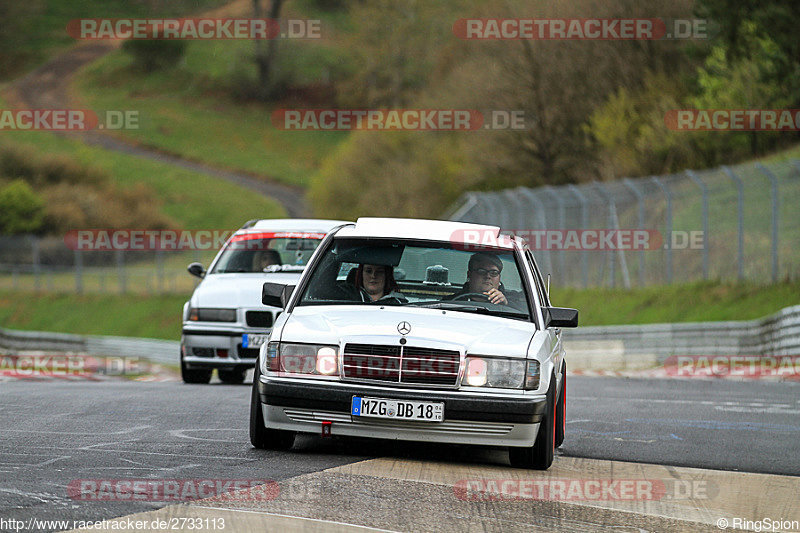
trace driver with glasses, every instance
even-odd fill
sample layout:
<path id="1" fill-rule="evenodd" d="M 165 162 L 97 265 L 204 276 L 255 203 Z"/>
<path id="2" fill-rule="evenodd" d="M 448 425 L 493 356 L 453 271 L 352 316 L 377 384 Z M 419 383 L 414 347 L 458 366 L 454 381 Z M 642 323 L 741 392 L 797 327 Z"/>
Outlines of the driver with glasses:
<path id="1" fill-rule="evenodd" d="M 474 295 L 477 300 L 479 295 L 484 295 L 487 300 L 493 304 L 518 306 L 515 303 L 510 304 L 505 294 L 500 278 L 503 267 L 502 261 L 496 254 L 489 252 L 476 252 L 469 258 L 467 277 L 464 287 L 448 299 L 472 299 L 465 295 Z"/>

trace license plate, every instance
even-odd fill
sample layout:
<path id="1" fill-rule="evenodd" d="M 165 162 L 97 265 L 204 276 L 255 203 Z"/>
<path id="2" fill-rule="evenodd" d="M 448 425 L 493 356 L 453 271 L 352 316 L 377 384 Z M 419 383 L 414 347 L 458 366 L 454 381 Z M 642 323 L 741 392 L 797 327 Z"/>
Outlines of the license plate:
<path id="1" fill-rule="evenodd" d="M 395 400 L 365 397 L 353 397 L 351 407 L 351 416 L 357 416 L 409 420 L 440 422 L 443 421 L 444 403 L 438 402 L 426 402 L 403 400 Z"/>
<path id="2" fill-rule="evenodd" d="M 243 334 L 242 341 L 242 348 L 258 348 L 267 341 L 268 335 L 263 335 Z"/>

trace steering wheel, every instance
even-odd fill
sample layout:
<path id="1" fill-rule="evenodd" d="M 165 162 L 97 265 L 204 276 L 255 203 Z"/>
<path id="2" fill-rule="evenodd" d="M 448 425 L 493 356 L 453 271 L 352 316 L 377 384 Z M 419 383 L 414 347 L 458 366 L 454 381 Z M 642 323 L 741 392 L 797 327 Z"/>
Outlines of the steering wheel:
<path id="1" fill-rule="evenodd" d="M 466 293 L 458 295 L 452 298 L 451 301 L 468 300 L 472 300 L 473 297 L 481 301 L 489 302 L 488 296 L 482 293 L 471 292 L 473 293 Z"/>

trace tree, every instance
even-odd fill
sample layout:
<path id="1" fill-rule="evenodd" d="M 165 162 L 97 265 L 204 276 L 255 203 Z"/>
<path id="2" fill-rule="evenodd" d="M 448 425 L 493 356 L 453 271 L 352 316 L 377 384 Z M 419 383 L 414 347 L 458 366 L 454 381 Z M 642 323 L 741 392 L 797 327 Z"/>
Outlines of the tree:
<path id="1" fill-rule="evenodd" d="M 11 235 L 36 232 L 42 227 L 44 216 L 44 202 L 30 187 L 23 179 L 17 179 L 0 189 L 0 234 Z"/>
<path id="2" fill-rule="evenodd" d="M 259 83 L 258 94 L 260 98 L 265 100 L 269 98 L 272 93 L 275 63 L 275 59 L 277 54 L 279 35 L 272 35 L 265 44 L 264 40 L 256 40 L 255 44 L 256 48 L 255 59 L 258 71 Z M 267 18 L 274 23 L 277 23 L 284 0 L 271 0 L 269 9 L 267 14 Z M 253 0 L 253 8 L 254 18 L 258 19 L 263 18 L 264 10 L 261 5 L 262 0 Z"/>

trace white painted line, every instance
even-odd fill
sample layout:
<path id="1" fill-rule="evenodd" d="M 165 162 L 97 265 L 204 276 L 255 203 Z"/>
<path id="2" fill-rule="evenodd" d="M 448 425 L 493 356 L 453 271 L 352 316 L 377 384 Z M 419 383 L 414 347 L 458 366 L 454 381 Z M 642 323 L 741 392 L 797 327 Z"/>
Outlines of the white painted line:
<path id="1" fill-rule="evenodd" d="M 385 533 L 403 533 L 399 531 L 375 528 L 361 525 L 343 522 L 303 517 L 259 511 L 232 509 L 222 507 L 202 506 L 189 504 L 188 507 L 194 507 L 217 511 L 222 510 L 227 512 L 244 513 L 259 515 L 272 516 L 282 518 L 328 524 L 337 525 L 361 529 L 368 531 L 375 531 Z"/>

